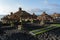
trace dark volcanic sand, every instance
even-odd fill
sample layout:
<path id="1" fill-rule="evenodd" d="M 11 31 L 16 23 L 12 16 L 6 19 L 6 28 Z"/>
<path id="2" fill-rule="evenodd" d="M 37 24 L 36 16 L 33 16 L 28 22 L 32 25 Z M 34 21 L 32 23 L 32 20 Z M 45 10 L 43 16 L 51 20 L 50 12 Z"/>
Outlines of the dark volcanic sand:
<path id="1" fill-rule="evenodd" d="M 0 33 L 0 40 L 56 40 L 60 40 L 60 28 L 55 28 L 57 29 L 54 29 L 42 34 L 40 34 L 35 37 L 31 35 L 25 33 L 17 32 L 17 34 L 15 30 L 15 34 L 11 29 L 10 34 L 9 33 L 7 34 L 1 35 Z M 7 30 L 7 32 L 8 32 L 8 31 Z M 11 32 L 12 32 L 12 33 L 11 34 Z M 38 38 L 39 39 L 37 39 L 37 38 Z"/>

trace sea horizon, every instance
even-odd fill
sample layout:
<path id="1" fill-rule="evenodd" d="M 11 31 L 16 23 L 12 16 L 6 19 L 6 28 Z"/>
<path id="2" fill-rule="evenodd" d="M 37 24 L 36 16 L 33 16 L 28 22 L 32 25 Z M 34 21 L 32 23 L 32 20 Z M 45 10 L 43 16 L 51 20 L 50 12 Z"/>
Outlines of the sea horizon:
<path id="1" fill-rule="evenodd" d="M 0 22 L 2 17 L 3 18 L 5 15 L 0 15 Z"/>

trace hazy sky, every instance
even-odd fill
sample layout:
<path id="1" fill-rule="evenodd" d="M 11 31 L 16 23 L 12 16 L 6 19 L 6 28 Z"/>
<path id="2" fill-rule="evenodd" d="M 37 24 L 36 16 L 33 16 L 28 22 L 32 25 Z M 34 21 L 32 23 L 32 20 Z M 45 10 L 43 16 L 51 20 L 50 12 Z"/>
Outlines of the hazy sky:
<path id="1" fill-rule="evenodd" d="M 40 15 L 40 12 L 46 11 L 48 13 L 52 13 L 56 12 L 60 13 L 60 0 L 0 0 L 0 15 L 5 15 L 10 13 L 11 12 L 16 12 L 20 6 L 21 7 L 24 8 L 22 9 L 30 12 L 36 12 L 36 14 L 39 14 L 37 12 L 39 12 Z"/>

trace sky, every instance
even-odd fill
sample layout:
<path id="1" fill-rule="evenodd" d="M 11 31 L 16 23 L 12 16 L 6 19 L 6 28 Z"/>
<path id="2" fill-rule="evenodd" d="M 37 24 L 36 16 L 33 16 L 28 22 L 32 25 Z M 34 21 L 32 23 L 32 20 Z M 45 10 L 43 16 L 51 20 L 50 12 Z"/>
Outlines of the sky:
<path id="1" fill-rule="evenodd" d="M 36 15 L 42 14 L 40 13 L 45 11 L 49 14 L 52 14 L 56 12 L 56 13 L 60 13 L 60 0 L 0 0 L 0 15 L 6 15 L 11 13 L 9 12 L 14 12 L 18 11 L 19 7 L 23 8 L 22 9 L 27 11 L 28 12 L 32 14 L 33 13 L 38 14 Z"/>

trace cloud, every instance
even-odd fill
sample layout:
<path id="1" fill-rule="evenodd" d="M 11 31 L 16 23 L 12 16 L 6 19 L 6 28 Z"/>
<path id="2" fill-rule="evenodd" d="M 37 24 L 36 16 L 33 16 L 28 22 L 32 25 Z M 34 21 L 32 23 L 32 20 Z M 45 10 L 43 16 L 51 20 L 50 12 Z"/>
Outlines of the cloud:
<path id="1" fill-rule="evenodd" d="M 37 14 L 35 15 L 40 15 L 41 13 L 45 11 L 45 12 L 48 11 L 49 11 L 49 9 L 45 9 L 36 8 L 28 10 L 28 12 L 32 14 L 33 13 Z"/>
<path id="2" fill-rule="evenodd" d="M 0 16 L 2 14 L 3 15 L 10 14 L 10 12 L 16 12 L 18 8 L 22 6 L 22 5 L 17 4 L 13 6 L 9 5 L 0 4 Z"/>
<path id="3" fill-rule="evenodd" d="M 44 4 L 48 4 L 48 0 L 45 0 L 44 3 Z"/>
<path id="4" fill-rule="evenodd" d="M 48 4 L 51 5 L 49 6 L 60 7 L 60 5 L 58 4 Z"/>
<path id="5" fill-rule="evenodd" d="M 10 12 L 15 12 L 19 7 L 23 7 L 22 6 L 19 2 L 18 4 L 18 0 L 16 3 L 16 0 L 0 0 L 0 14 L 4 15 L 5 14 L 10 14 Z M 14 1 L 15 1 L 15 2 L 14 3 Z"/>
<path id="6" fill-rule="evenodd" d="M 35 8 L 27 11 L 33 13 L 37 12 L 41 12 L 44 11 L 39 8 Z"/>
<path id="7" fill-rule="evenodd" d="M 59 7 L 60 7 L 60 4 L 54 3 L 50 3 L 48 2 L 50 1 L 46 0 L 44 1 L 44 5 L 48 6 Z"/>
<path id="8" fill-rule="evenodd" d="M 0 14 L 5 14 L 9 13 L 10 7 L 6 6 L 0 5 Z"/>

